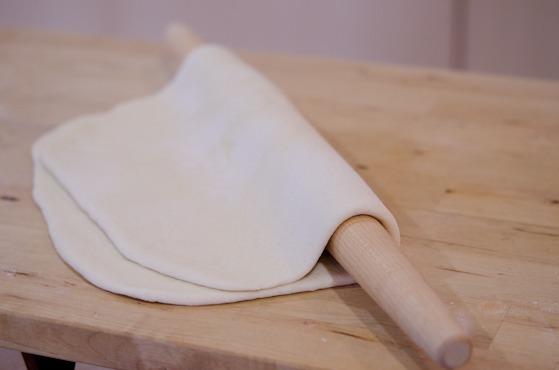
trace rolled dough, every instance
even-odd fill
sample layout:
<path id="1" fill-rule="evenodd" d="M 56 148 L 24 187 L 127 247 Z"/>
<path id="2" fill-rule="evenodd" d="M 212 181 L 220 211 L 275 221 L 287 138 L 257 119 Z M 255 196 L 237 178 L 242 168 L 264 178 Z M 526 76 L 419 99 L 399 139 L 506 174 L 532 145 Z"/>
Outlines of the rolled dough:
<path id="1" fill-rule="evenodd" d="M 161 91 L 153 95 L 121 104 L 106 113 L 78 118 L 56 128 L 39 139 L 32 149 L 35 166 L 34 197 L 43 212 L 56 248 L 64 260 L 95 285 L 108 290 L 146 300 L 183 304 L 220 303 L 309 290 L 350 283 L 351 279 L 332 259 L 319 260 L 330 236 L 343 221 L 357 214 L 368 214 L 379 219 L 395 239 L 399 240 L 398 227 L 393 217 L 367 185 L 328 144 L 273 85 L 228 50 L 214 45 L 203 45 L 194 50 L 184 62 L 174 80 Z"/>

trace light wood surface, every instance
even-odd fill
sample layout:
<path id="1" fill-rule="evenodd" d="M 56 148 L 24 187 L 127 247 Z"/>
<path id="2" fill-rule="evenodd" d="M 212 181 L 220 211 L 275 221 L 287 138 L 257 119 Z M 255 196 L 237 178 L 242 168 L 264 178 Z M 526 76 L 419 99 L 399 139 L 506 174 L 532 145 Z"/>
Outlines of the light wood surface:
<path id="1" fill-rule="evenodd" d="M 402 250 L 472 335 L 474 348 L 472 359 L 463 369 L 509 368 L 559 369 L 559 143 L 559 85 L 555 83 L 382 66 L 348 62 L 243 53 L 247 60 L 281 87 L 323 135 L 366 180 L 396 216 L 402 231 Z M 117 102 L 153 92 L 170 80 L 177 63 L 165 46 L 116 40 L 86 38 L 2 29 L 0 41 L 0 346 L 115 368 L 269 368 L 369 368 L 402 369 L 437 368 L 421 351 L 415 347 L 375 302 L 358 285 L 219 306 L 185 307 L 147 303 L 105 292 L 90 285 L 61 261 L 52 247 L 42 216 L 31 198 L 31 173 L 30 144 L 47 130 L 75 116 L 107 109 Z"/>

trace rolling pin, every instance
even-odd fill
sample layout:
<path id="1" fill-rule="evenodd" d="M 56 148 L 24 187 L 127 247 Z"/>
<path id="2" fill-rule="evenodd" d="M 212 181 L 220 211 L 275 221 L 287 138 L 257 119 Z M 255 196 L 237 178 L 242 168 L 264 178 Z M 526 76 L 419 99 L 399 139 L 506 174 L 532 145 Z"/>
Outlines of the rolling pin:
<path id="1" fill-rule="evenodd" d="M 354 279 L 415 343 L 419 347 L 441 366 L 447 368 L 456 368 L 466 363 L 471 355 L 472 346 L 469 338 L 445 305 L 403 253 L 396 242 L 378 220 L 370 216 L 360 215 L 351 218 L 342 223 L 333 234 L 327 246 L 327 250 Z M 167 30 L 167 38 L 173 50 L 183 59 L 201 40 L 185 26 L 180 24 L 171 24 Z"/>

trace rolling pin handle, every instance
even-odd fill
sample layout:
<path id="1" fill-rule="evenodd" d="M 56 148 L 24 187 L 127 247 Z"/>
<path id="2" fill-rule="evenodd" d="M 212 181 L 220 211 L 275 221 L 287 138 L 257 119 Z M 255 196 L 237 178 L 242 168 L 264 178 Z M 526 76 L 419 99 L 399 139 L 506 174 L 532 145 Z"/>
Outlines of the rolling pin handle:
<path id="1" fill-rule="evenodd" d="M 187 56 L 193 49 L 201 43 L 201 39 L 193 32 L 189 28 L 184 25 L 180 23 L 171 23 L 166 30 L 166 38 L 170 46 L 173 51 L 178 57 L 183 58 Z"/>
<path id="2" fill-rule="evenodd" d="M 439 364 L 446 368 L 456 368 L 467 362 L 471 354 L 471 343 L 468 337 L 452 316 L 448 309 L 406 257 L 397 244 L 378 220 L 370 216 L 360 215 L 346 220 L 334 233 L 327 248 L 330 253 L 349 273 L 357 282 L 418 346 Z"/>

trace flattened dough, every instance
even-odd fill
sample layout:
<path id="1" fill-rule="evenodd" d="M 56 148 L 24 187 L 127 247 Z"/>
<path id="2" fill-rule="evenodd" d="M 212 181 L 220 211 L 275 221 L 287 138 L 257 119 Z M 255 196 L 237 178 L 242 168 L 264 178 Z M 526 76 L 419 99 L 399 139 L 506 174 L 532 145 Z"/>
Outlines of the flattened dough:
<path id="1" fill-rule="evenodd" d="M 82 212 L 72 199 L 48 172 L 39 163 L 35 168 L 35 180 L 34 195 L 48 221 L 49 231 L 55 239 L 57 251 L 68 264 L 73 267 L 88 280 L 99 287 L 112 292 L 150 301 L 173 304 L 196 305 L 219 304 L 320 289 L 335 286 L 351 284 L 354 280 L 328 255 L 324 255 L 310 273 L 302 279 L 292 283 L 273 288 L 253 291 L 228 291 L 213 289 L 172 278 L 158 273 L 128 260 L 119 253 L 101 229 Z"/>
<path id="2" fill-rule="evenodd" d="M 147 300 L 186 304 L 218 303 L 327 287 L 352 281 L 335 263 L 317 264 L 329 238 L 342 222 L 353 215 L 368 214 L 378 218 L 392 235 L 399 241 L 398 227 L 394 219 L 368 186 L 304 119 L 286 98 L 262 76 L 223 47 L 207 45 L 195 49 L 185 61 L 175 79 L 159 93 L 119 105 L 107 113 L 79 118 L 58 127 L 41 138 L 34 146 L 35 174 L 34 195 L 45 216 L 56 248 L 66 261 L 91 282 L 105 289 Z"/>

